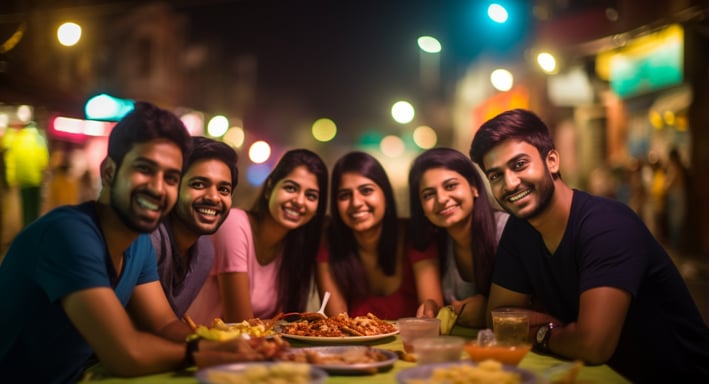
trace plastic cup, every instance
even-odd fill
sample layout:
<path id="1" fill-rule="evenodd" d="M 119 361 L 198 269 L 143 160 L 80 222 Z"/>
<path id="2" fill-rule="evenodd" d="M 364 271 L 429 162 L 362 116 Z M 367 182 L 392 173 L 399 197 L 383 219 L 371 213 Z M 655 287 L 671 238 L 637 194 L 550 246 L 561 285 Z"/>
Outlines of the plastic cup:
<path id="1" fill-rule="evenodd" d="M 530 325 L 529 324 L 529 317 L 527 312 L 523 311 L 508 309 L 500 309 L 491 311 L 493 323 L 493 329 L 497 345 L 519 345 L 528 343 Z"/>
<path id="2" fill-rule="evenodd" d="M 406 352 L 410 353 L 414 351 L 413 345 L 413 341 L 419 338 L 426 337 L 434 337 L 440 335 L 440 320 L 435 318 L 420 318 L 411 317 L 407 318 L 402 318 L 398 320 L 399 332 Z"/>

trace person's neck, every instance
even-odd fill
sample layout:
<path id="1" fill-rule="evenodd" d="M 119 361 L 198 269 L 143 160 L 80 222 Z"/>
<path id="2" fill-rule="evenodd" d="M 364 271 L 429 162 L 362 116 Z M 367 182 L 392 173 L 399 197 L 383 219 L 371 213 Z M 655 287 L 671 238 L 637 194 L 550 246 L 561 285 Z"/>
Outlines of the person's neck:
<path id="1" fill-rule="evenodd" d="M 353 233 L 360 254 L 367 254 L 372 253 L 376 256 L 382 229 L 381 223 L 367 230 Z"/>
<path id="2" fill-rule="evenodd" d="M 530 224 L 541 234 L 549 252 L 553 254 L 556 250 L 563 237 L 570 214 L 571 207 L 573 196 L 573 190 L 560 179 L 555 179 L 555 190 L 552 199 L 544 212 L 529 220 Z"/>
<path id="3" fill-rule="evenodd" d="M 116 268 L 117 273 L 120 273 L 123 258 L 123 254 L 137 238 L 139 233 L 126 225 L 110 204 L 100 200 L 95 203 L 96 213 L 104 239 L 107 250 Z"/>
<path id="4" fill-rule="evenodd" d="M 177 247 L 179 254 L 185 256 L 185 261 L 189 261 L 189 250 L 197 241 L 201 235 L 188 228 L 182 221 L 173 215 L 170 215 L 170 219 L 166 225 L 170 225 L 171 232 L 173 237 L 173 240 Z"/>
<path id="5" fill-rule="evenodd" d="M 470 249 L 470 245 L 472 241 L 471 234 L 471 229 L 473 217 L 471 213 L 466 219 L 457 224 L 447 228 L 448 235 L 452 238 L 454 245 L 457 249 Z"/>
<path id="6" fill-rule="evenodd" d="M 260 219 L 253 218 L 252 227 L 254 238 L 256 254 L 257 258 L 262 265 L 266 265 L 275 259 L 280 253 L 283 245 L 283 241 L 290 229 L 284 227 L 273 219 L 269 213 Z"/>

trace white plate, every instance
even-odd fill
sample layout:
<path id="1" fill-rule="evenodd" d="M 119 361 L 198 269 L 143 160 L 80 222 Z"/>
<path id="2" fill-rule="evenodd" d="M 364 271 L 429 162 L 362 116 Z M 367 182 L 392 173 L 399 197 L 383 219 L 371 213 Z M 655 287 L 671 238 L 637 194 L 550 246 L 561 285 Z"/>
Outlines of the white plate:
<path id="1" fill-rule="evenodd" d="M 196 379 L 202 384 L 219 384 L 222 382 L 217 382 L 209 381 L 209 375 L 214 372 L 227 373 L 239 373 L 251 366 L 257 366 L 259 365 L 269 367 L 276 364 L 287 364 L 284 362 L 258 362 L 256 363 L 239 363 L 220 365 L 207 368 L 201 369 L 195 374 Z M 310 379 L 309 384 L 322 384 L 328 376 L 327 372 L 313 365 L 294 363 L 287 363 L 300 366 L 304 365 L 308 367 L 310 371 Z"/>
<path id="2" fill-rule="evenodd" d="M 397 330 L 392 332 L 383 334 L 363 336 L 343 336 L 331 337 L 309 336 L 293 335 L 285 333 L 281 333 L 282 336 L 292 339 L 297 340 L 320 343 L 335 343 L 339 344 L 346 343 L 354 343 L 379 340 L 393 336 L 400 332 Z"/>
<path id="3" fill-rule="evenodd" d="M 463 362 L 438 363 L 421 365 L 414 367 L 405 369 L 397 373 L 396 377 L 399 384 L 407 384 L 409 380 L 420 379 L 430 379 L 434 369 L 460 365 L 468 365 L 475 366 L 475 363 L 462 361 Z M 521 378 L 520 383 L 523 384 L 533 384 L 537 383 L 537 377 L 533 372 L 513 366 L 503 365 L 504 371 L 519 373 Z"/>
<path id="4" fill-rule="evenodd" d="M 392 351 L 382 349 L 372 348 L 370 349 L 383 354 L 388 358 L 386 360 L 368 363 L 346 364 L 311 364 L 330 373 L 351 374 L 373 374 L 391 367 L 398 359 L 397 354 Z M 360 350 L 364 351 L 370 348 L 366 346 L 324 346 L 320 347 L 291 348 L 290 352 L 297 353 L 301 351 L 312 351 L 316 352 L 322 356 L 341 355 L 345 353 Z"/>

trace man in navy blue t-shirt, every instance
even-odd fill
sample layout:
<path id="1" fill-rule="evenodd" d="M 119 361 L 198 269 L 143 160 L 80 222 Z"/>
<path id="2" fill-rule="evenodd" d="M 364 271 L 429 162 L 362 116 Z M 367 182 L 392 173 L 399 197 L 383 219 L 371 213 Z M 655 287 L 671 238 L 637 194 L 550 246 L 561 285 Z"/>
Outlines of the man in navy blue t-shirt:
<path id="1" fill-rule="evenodd" d="M 476 133 L 470 149 L 470 156 L 481 168 L 489 180 L 492 192 L 499 204 L 511 214 L 499 244 L 487 310 L 502 307 L 529 307 L 532 342 L 538 352 L 555 354 L 570 359 L 580 359 L 589 364 L 607 364 L 633 382 L 677 382 L 690 380 L 709 381 L 709 332 L 681 276 L 670 258 L 636 214 L 622 203 L 573 189 L 563 182 L 560 173 L 560 159 L 547 126 L 533 112 L 518 109 L 505 112 L 484 123 Z"/>

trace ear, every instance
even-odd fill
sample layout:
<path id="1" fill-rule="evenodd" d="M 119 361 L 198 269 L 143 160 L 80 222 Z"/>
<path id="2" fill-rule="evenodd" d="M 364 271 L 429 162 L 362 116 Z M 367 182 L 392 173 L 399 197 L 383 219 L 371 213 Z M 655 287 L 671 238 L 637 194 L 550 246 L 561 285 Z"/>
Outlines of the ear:
<path id="1" fill-rule="evenodd" d="M 555 149 L 551 149 L 553 150 L 550 150 L 546 157 L 546 164 L 549 171 L 552 175 L 556 175 L 559 171 L 560 165 L 560 157 L 558 151 Z"/>
<path id="2" fill-rule="evenodd" d="M 480 197 L 479 196 L 478 188 L 475 186 L 471 186 L 471 190 L 474 198 Z"/>
<path id="3" fill-rule="evenodd" d="M 115 178 L 116 170 L 116 164 L 111 158 L 107 157 L 101 162 L 100 171 L 102 186 L 110 186 Z"/>

